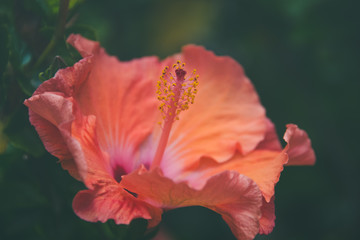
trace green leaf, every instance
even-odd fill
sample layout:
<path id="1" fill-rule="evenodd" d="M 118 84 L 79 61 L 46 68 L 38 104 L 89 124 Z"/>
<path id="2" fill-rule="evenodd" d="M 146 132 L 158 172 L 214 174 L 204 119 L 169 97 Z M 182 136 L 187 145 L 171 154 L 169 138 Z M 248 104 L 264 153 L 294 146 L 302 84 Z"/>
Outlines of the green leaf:
<path id="1" fill-rule="evenodd" d="M 5 127 L 4 132 L 12 145 L 36 157 L 41 156 L 45 151 L 42 143 L 35 130 L 31 125 L 28 119 L 28 112 L 27 108 L 23 105 L 21 105 L 10 118 L 7 126 Z"/>

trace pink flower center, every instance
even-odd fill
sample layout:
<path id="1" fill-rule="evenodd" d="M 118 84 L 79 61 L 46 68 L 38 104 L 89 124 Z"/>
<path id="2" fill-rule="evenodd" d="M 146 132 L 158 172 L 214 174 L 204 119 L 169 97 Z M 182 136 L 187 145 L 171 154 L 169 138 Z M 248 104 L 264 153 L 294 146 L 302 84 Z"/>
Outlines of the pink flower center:
<path id="1" fill-rule="evenodd" d="M 194 99 L 197 92 L 198 80 L 199 76 L 195 74 L 197 73 L 195 68 L 189 78 L 185 78 L 187 72 L 184 69 L 185 63 L 178 62 L 173 65 L 175 76 L 169 71 L 169 67 L 167 65 L 161 74 L 160 79 L 157 83 L 157 90 L 158 100 L 161 102 L 159 108 L 162 114 L 163 122 L 158 122 L 162 127 L 162 132 L 156 152 L 151 167 L 153 169 L 159 166 L 161 162 L 168 140 L 173 122 L 179 119 L 180 112 L 188 109 L 190 104 L 194 104 Z"/>
<path id="2" fill-rule="evenodd" d="M 119 182 L 121 181 L 121 177 L 126 174 L 126 170 L 122 167 L 120 165 L 116 165 L 112 168 L 113 174 L 113 176 L 116 181 Z"/>

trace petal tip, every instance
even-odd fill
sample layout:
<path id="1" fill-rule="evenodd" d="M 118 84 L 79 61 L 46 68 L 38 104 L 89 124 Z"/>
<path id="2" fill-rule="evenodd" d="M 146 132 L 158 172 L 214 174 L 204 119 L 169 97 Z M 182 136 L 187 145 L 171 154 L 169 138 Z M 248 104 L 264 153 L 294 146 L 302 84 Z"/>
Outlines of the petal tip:
<path id="1" fill-rule="evenodd" d="M 287 129 L 283 138 L 288 144 L 288 148 L 287 152 L 289 159 L 287 165 L 314 165 L 316 160 L 315 154 L 311 144 L 311 141 L 306 132 L 298 127 L 296 124 L 286 124 Z"/>
<path id="2" fill-rule="evenodd" d="M 67 42 L 79 51 L 83 58 L 84 57 L 90 56 L 96 53 L 100 49 L 100 45 L 99 42 L 94 41 L 87 39 L 83 37 L 79 34 L 72 34 L 67 38 Z"/>

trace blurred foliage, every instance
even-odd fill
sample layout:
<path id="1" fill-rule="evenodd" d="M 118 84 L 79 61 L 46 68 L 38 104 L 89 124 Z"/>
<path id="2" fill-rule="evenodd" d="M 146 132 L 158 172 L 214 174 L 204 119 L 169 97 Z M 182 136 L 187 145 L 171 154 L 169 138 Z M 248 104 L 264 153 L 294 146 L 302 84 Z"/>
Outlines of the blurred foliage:
<path id="1" fill-rule="evenodd" d="M 1 0 L 0 5 L 0 193 L 0 239 L 130 239 L 151 238 L 159 229 L 146 230 L 146 220 L 134 220 L 129 226 L 118 226 L 113 223 L 88 223 L 77 218 L 72 211 L 71 202 L 73 197 L 83 186 L 62 170 L 56 159 L 46 152 L 35 131 L 28 121 L 27 110 L 23 103 L 42 81 L 52 77 L 58 69 L 73 65 L 81 56 L 64 41 L 70 33 L 79 33 L 88 38 L 100 41 L 107 51 L 123 60 L 149 55 L 156 55 L 162 58 L 180 51 L 182 45 L 189 43 L 201 44 L 221 55 L 230 55 L 241 63 L 256 87 L 269 116 L 275 122 L 281 137 L 286 123 L 294 122 L 307 131 L 312 139 L 318 160 L 315 167 L 286 168 L 276 189 L 276 226 L 270 239 L 357 239 L 357 226 L 360 221 L 359 157 L 357 153 L 360 116 L 359 108 L 360 70 L 358 66 L 360 57 L 359 3 L 351 0 L 338 1 L 334 0 L 277 0 L 229 1 L 201 0 L 195 1 L 135 0 L 131 1 L 39 0 Z M 160 228 L 176 239 L 233 239 L 230 230 L 217 214 L 204 208 L 192 207 L 165 212 Z M 61 4 L 68 3 L 66 11 L 62 11 Z M 268 236 L 259 236 L 255 239 L 268 239 Z"/>

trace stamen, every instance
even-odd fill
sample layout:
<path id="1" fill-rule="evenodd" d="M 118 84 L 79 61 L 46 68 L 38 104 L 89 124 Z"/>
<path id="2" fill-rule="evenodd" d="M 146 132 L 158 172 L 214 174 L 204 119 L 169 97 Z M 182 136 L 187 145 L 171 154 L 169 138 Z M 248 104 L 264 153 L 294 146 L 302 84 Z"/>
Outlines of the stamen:
<path id="1" fill-rule="evenodd" d="M 196 69 L 193 70 L 190 77 L 186 78 L 186 71 L 184 70 L 185 64 L 178 60 L 177 63 L 172 66 L 175 73 L 175 77 L 170 71 L 168 66 L 165 67 L 159 80 L 157 83 L 157 97 L 160 102 L 159 109 L 161 111 L 164 122 L 159 122 L 162 127 L 162 132 L 151 168 L 152 169 L 159 166 L 163 156 L 168 140 L 173 122 L 179 119 L 179 114 L 189 108 L 189 104 L 193 104 L 197 90 L 199 75 L 196 74 Z"/>

